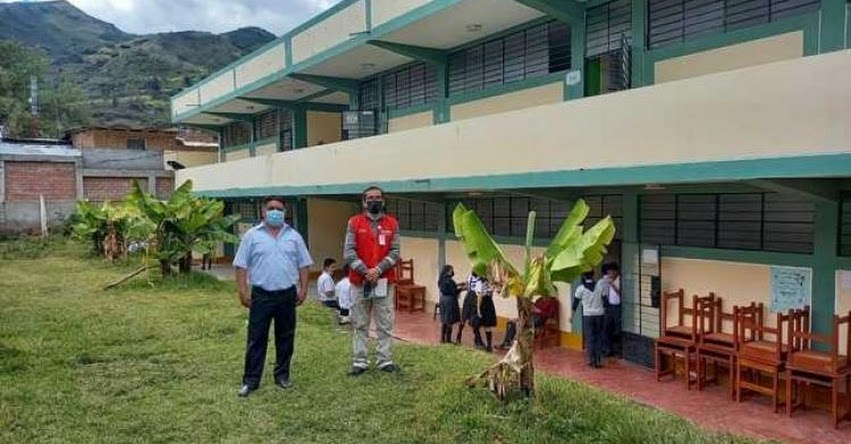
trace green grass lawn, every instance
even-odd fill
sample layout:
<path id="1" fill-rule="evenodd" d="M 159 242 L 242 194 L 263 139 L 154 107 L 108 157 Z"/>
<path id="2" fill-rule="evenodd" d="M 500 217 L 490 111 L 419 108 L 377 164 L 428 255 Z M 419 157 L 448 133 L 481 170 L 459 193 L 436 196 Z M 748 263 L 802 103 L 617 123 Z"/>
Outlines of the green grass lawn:
<path id="1" fill-rule="evenodd" d="M 245 337 L 246 312 L 238 306 L 233 284 L 216 282 L 199 275 L 187 281 L 152 286 L 142 277 L 119 289 L 105 292 L 99 288 L 130 270 L 132 266 L 112 266 L 85 257 L 78 246 L 61 244 L 43 257 L 0 261 L 0 442 L 165 442 L 408 443 L 561 443 L 565 442 L 658 443 L 745 442 L 738 438 L 708 433 L 685 421 L 571 381 L 539 376 L 539 396 L 530 405 L 524 400 L 501 406 L 483 389 L 468 390 L 461 381 L 491 363 L 493 356 L 454 346 L 428 347 L 399 344 L 395 352 L 404 372 L 394 375 L 371 373 L 353 380 L 345 376 L 349 364 L 350 336 L 335 325 L 327 311 L 311 303 L 300 309 L 291 390 L 283 391 L 269 382 L 269 365 L 260 390 L 247 399 L 238 399 Z"/>

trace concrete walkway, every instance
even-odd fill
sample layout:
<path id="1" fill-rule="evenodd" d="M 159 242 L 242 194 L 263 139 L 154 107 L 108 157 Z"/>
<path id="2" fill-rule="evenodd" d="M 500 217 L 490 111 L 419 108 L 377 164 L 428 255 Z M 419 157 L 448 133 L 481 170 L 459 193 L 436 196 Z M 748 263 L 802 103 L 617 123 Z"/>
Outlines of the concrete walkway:
<path id="1" fill-rule="evenodd" d="M 581 353 L 558 347 L 535 351 L 536 368 L 552 375 L 585 382 L 612 393 L 629 398 L 641 404 L 662 409 L 687 419 L 707 429 L 795 443 L 851 444 L 851 422 L 841 422 L 839 431 L 833 430 L 827 412 L 809 410 L 796 412 L 791 419 L 784 413 L 774 414 L 767 399 L 763 397 L 755 397 L 739 403 L 730 400 L 727 386 L 710 386 L 700 393 L 693 389 L 688 392 L 682 380 L 657 382 L 652 371 L 620 360 L 610 360 L 605 368 L 596 371 L 587 366 Z M 434 320 L 431 314 L 397 312 L 395 331 L 396 336 L 407 342 L 430 345 L 439 343 L 439 322 Z M 467 330 L 463 341 L 468 347 L 472 342 L 472 332 Z M 503 339 L 501 331 L 494 339 L 495 344 Z"/>

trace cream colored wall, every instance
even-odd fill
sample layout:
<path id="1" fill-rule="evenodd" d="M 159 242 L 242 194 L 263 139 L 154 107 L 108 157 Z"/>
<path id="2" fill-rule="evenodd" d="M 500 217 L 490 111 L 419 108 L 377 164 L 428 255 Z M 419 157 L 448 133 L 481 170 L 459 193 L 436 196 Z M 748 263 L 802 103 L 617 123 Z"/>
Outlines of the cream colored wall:
<path id="1" fill-rule="evenodd" d="M 471 274 L 471 267 L 460 243 L 454 240 L 447 240 L 446 245 L 446 263 L 453 266 L 458 280 L 465 280 Z M 569 321 L 571 304 L 571 289 L 569 285 L 558 284 L 558 295 L 560 311 L 560 329 L 564 332 L 571 332 L 571 326 Z M 516 301 L 512 298 L 504 298 L 496 294 L 494 300 L 498 316 L 510 319 L 517 317 Z M 517 245 L 503 245 L 503 251 L 509 260 L 514 264 L 522 266 L 524 259 L 524 247 Z M 533 255 L 543 254 L 544 248 L 533 248 Z"/>
<path id="2" fill-rule="evenodd" d="M 836 307 L 835 309 L 837 314 L 841 316 L 848 315 L 851 310 L 851 270 L 838 270 L 836 278 L 837 280 L 836 284 L 837 294 Z M 840 345 L 846 344 L 849 339 L 847 331 L 843 330 L 840 333 Z M 847 281 L 849 285 L 842 285 Z M 843 280 L 843 274 L 845 275 Z"/>
<path id="3" fill-rule="evenodd" d="M 433 125 L 433 113 L 430 111 L 414 114 L 401 117 L 390 119 L 389 124 L 389 132 L 391 133 L 424 127 Z"/>
<path id="4" fill-rule="evenodd" d="M 372 0 L 371 8 L 372 14 L 372 23 L 373 27 L 379 26 L 416 8 L 424 5 L 430 2 L 430 0 Z"/>
<path id="5" fill-rule="evenodd" d="M 283 42 L 270 48 L 261 54 L 240 65 L 235 68 L 236 82 L 236 87 L 239 88 L 265 77 L 285 68 L 285 46 Z"/>
<path id="6" fill-rule="evenodd" d="M 320 141 L 324 144 L 332 144 L 340 141 L 342 134 L 342 118 L 340 113 L 308 111 L 307 116 L 308 135 L 307 140 L 308 146 L 314 146 L 318 145 Z"/>
<path id="7" fill-rule="evenodd" d="M 437 282 L 439 274 L 438 251 L 438 240 L 434 239 L 410 237 L 402 236 L 400 240 L 400 249 L 401 255 L 404 260 L 413 259 L 414 265 L 414 282 L 425 287 L 426 287 L 426 310 L 432 310 L 439 297 L 439 291 L 437 287 Z"/>
<path id="8" fill-rule="evenodd" d="M 350 217 L 358 211 L 357 206 L 350 203 L 314 198 L 309 198 L 307 202 L 308 222 L 308 232 L 310 247 L 310 252 L 314 262 L 313 270 L 321 270 L 323 260 L 327 257 L 335 258 L 341 265 L 343 259 L 342 254 L 347 222 Z"/>
<path id="9" fill-rule="evenodd" d="M 851 121 L 851 77 L 835 74 L 851 71 L 851 51 L 847 50 L 646 87 L 613 94 L 543 106 L 308 149 L 276 154 L 270 158 L 254 159 L 181 170 L 178 178 L 194 178 L 198 191 L 279 185 L 300 186 L 451 177 L 642 166 L 848 152 L 851 141 L 851 127 L 841 123 Z"/>
<path id="10" fill-rule="evenodd" d="M 247 149 L 242 149 L 242 150 L 227 152 L 223 153 L 224 158 L 225 162 L 228 162 L 250 158 L 250 151 Z M 184 169 L 179 171 L 185 171 Z"/>
<path id="11" fill-rule="evenodd" d="M 711 291 L 723 300 L 723 312 L 732 312 L 734 305 L 744 306 L 753 302 L 765 304 L 766 324 L 776 325 L 776 314 L 769 312 L 770 298 L 770 266 L 765 265 L 719 261 L 673 258 L 663 258 L 661 271 L 663 291 L 672 292 L 682 288 L 685 292 L 687 306 L 691 306 L 692 295 L 706 296 Z M 669 325 L 676 325 L 676 317 L 673 306 L 668 315 Z M 727 322 L 724 327 L 727 332 L 732 332 L 732 323 Z M 686 324 L 691 325 L 690 319 L 686 317 Z"/>
<path id="12" fill-rule="evenodd" d="M 177 97 L 172 100 L 172 115 L 175 116 L 178 114 L 184 113 L 193 109 L 200 102 L 199 95 L 199 91 L 196 87 L 195 89 L 188 90 L 183 94 Z"/>
<path id="13" fill-rule="evenodd" d="M 261 156 L 275 154 L 277 151 L 277 145 L 274 143 L 258 146 L 257 146 L 255 150 L 255 156 Z"/>
<path id="14" fill-rule="evenodd" d="M 203 85 L 201 85 L 199 89 L 200 93 L 200 103 L 203 104 L 210 102 L 233 91 L 234 82 L 233 81 L 233 70 L 228 70 Z"/>
<path id="15" fill-rule="evenodd" d="M 658 83 L 694 77 L 752 66 L 803 57 L 803 31 L 794 32 L 746 42 L 661 61 L 655 64 L 655 82 Z"/>
<path id="16" fill-rule="evenodd" d="M 293 63 L 297 63 L 350 39 L 352 34 L 366 31 L 366 13 L 365 0 L 360 0 L 351 5 L 292 37 L 292 57 Z"/>
<path id="17" fill-rule="evenodd" d="M 564 95 L 562 82 L 556 82 L 551 84 L 478 100 L 451 106 L 451 116 L 453 121 L 457 121 L 471 118 L 517 110 L 537 106 L 562 102 Z"/>
<path id="18" fill-rule="evenodd" d="M 205 165 L 214 164 L 218 162 L 218 155 L 217 151 L 164 151 L 163 157 L 165 167 L 169 169 L 167 162 L 170 161 L 176 161 L 182 164 L 188 168 Z"/>

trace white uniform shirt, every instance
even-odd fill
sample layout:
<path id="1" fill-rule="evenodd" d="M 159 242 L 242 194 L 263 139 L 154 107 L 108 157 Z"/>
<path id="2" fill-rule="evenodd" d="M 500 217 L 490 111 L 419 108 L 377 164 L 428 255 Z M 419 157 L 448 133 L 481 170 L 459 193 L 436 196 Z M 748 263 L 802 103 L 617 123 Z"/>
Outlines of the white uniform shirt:
<path id="1" fill-rule="evenodd" d="M 612 285 L 609 286 L 608 301 L 609 305 L 621 305 L 621 296 L 619 292 L 615 287 L 619 289 L 621 288 L 621 279 L 619 275 L 614 281 Z"/>
<path id="2" fill-rule="evenodd" d="M 337 299 L 341 309 L 351 309 L 352 305 L 351 293 L 351 285 L 348 277 L 343 277 L 336 285 L 334 289 L 334 294 Z"/>
<path id="3" fill-rule="evenodd" d="M 604 308 L 602 299 L 602 295 L 599 284 L 593 292 L 583 285 L 579 285 L 575 292 L 575 298 L 581 301 L 582 305 L 582 312 L 583 316 L 599 316 L 604 314 Z"/>
<path id="4" fill-rule="evenodd" d="M 319 278 L 317 282 L 318 297 L 320 301 L 324 302 L 334 300 L 335 287 L 332 276 L 327 272 L 323 271 Z"/>

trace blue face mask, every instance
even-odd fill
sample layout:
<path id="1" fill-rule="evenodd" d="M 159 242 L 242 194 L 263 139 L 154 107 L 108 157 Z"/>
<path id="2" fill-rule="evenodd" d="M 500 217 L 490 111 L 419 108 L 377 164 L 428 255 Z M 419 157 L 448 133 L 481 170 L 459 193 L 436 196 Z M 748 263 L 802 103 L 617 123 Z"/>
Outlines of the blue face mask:
<path id="1" fill-rule="evenodd" d="M 274 209 L 272 210 L 266 210 L 265 223 L 269 226 L 275 228 L 279 228 L 283 226 L 285 221 L 285 211 L 281 210 Z"/>

